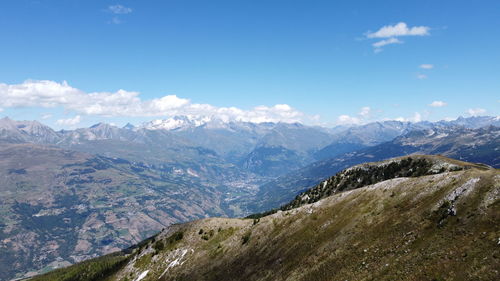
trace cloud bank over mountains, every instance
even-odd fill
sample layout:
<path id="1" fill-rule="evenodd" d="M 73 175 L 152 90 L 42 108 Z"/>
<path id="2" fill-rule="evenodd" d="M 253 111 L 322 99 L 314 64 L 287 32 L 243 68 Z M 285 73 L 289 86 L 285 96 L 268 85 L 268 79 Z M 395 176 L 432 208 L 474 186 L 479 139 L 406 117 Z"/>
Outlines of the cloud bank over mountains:
<path id="1" fill-rule="evenodd" d="M 20 84 L 8 85 L 0 82 L 0 108 L 38 107 L 47 108 L 61 107 L 67 111 L 72 111 L 78 114 L 108 117 L 117 117 L 121 116 L 132 117 L 150 117 L 184 115 L 201 116 L 215 116 L 224 121 L 245 121 L 258 123 L 265 122 L 302 122 L 315 119 L 315 117 L 310 117 L 286 104 L 277 104 L 273 106 L 262 105 L 246 110 L 235 107 L 218 107 L 208 104 L 193 103 L 188 99 L 181 98 L 175 95 L 166 95 L 162 97 L 147 100 L 141 99 L 139 92 L 132 92 L 121 89 L 115 92 L 97 92 L 87 93 L 71 86 L 66 82 L 59 83 L 54 81 L 44 80 L 28 80 Z M 78 115 L 73 118 L 57 121 L 61 125 L 74 125 L 82 119 Z"/>
<path id="2" fill-rule="evenodd" d="M 329 126 L 334 125 L 358 125 L 381 120 L 392 120 L 418 122 L 428 118 L 429 113 L 422 114 L 418 112 L 411 116 L 406 117 L 388 118 L 380 114 L 384 111 L 368 106 L 361 107 L 359 112 L 353 115 L 349 115 L 342 112 L 333 113 L 334 123 L 325 123 L 319 115 L 309 115 L 294 108 L 287 104 L 265 105 L 256 106 L 249 109 L 243 109 L 236 107 L 219 107 L 208 104 L 194 103 L 190 100 L 173 95 L 165 95 L 161 97 L 149 99 L 143 99 L 140 93 L 121 89 L 115 92 L 93 92 L 89 93 L 71 86 L 65 81 L 61 83 L 49 80 L 27 80 L 19 84 L 12 84 L 0 83 L 0 112 L 9 109 L 27 108 L 50 109 L 49 112 L 42 113 L 40 118 L 44 120 L 54 118 L 54 124 L 63 127 L 75 127 L 90 116 L 112 118 L 166 118 L 176 116 L 187 116 L 191 118 L 214 118 L 225 122 L 238 121 L 257 123 L 269 122 L 300 123 L 311 125 Z M 481 108 L 472 108 L 464 112 L 471 116 L 484 115 L 487 111 Z M 427 105 L 435 109 L 444 107 L 448 105 L 445 101 L 436 100 Z M 64 109 L 65 116 L 55 114 L 58 109 Z"/>

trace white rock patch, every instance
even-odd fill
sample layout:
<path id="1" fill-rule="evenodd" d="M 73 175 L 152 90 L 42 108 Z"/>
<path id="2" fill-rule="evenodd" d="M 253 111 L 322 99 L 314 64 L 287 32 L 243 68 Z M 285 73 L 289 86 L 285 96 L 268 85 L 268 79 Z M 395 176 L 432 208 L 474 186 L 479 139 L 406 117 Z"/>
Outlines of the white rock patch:
<path id="1" fill-rule="evenodd" d="M 145 278 L 147 275 L 149 271 L 150 270 L 147 270 L 143 272 L 133 281 L 139 281 Z"/>
<path id="2" fill-rule="evenodd" d="M 441 161 L 437 161 L 439 162 L 434 163 L 430 169 L 431 172 L 436 173 L 440 172 L 440 170 L 444 168 L 445 170 L 450 171 L 457 169 L 459 169 L 461 168 L 457 165 L 447 162 Z"/>
<path id="3" fill-rule="evenodd" d="M 463 195 L 466 196 L 473 190 L 476 184 L 480 179 L 478 178 L 474 178 L 467 181 L 467 182 L 455 189 L 449 194 L 444 199 L 452 202 L 455 202 L 458 198 L 459 197 Z"/>
<path id="4" fill-rule="evenodd" d="M 385 181 L 379 182 L 369 186 L 365 187 L 367 190 L 374 189 L 383 189 L 381 188 L 388 189 L 392 189 L 394 188 L 403 182 L 407 181 L 411 178 L 393 178 L 395 179 L 390 179 Z"/>
<path id="5" fill-rule="evenodd" d="M 186 260 L 182 261 L 182 260 L 189 250 L 187 249 L 178 249 L 174 251 L 173 250 L 172 256 L 168 257 L 166 260 L 166 261 L 168 264 L 166 268 L 160 276 L 159 278 L 160 280 L 163 276 L 169 269 L 179 265 L 182 265 L 185 261 Z M 191 249 L 191 253 L 195 251 Z"/>

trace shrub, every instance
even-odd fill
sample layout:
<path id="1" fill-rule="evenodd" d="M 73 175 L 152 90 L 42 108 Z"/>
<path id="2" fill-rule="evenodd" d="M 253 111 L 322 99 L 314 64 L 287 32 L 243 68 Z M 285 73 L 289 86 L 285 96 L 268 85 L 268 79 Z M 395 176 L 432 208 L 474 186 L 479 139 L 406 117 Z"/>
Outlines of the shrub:
<path id="1" fill-rule="evenodd" d="M 213 237 L 215 232 L 213 231 L 215 230 L 209 230 L 209 231 L 204 233 L 201 238 L 205 240 L 208 240 Z"/>
<path id="2" fill-rule="evenodd" d="M 154 249 L 158 252 L 162 251 L 163 249 L 164 251 L 165 245 L 163 242 L 164 241 L 158 240 L 160 241 L 155 242 L 153 246 Z"/>
<path id="3" fill-rule="evenodd" d="M 245 233 L 242 237 L 242 245 L 244 245 L 248 243 L 250 239 L 251 234 L 252 233 L 249 232 Z"/>

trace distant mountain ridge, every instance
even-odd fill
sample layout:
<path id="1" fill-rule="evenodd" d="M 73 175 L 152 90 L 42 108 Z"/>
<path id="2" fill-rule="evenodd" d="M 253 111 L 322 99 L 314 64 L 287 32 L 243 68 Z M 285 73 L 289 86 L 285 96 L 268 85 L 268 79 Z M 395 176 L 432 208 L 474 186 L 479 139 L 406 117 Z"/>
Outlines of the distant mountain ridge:
<path id="1" fill-rule="evenodd" d="M 257 123 L 241 121 L 228 121 L 212 116 L 175 116 L 165 119 L 158 119 L 148 122 L 146 122 L 136 127 L 140 128 L 173 130 L 181 130 L 198 127 L 217 128 L 227 128 L 235 124 L 277 124 L 272 122 Z M 500 126 L 500 116 L 493 117 L 491 116 L 474 116 L 465 118 L 461 116 L 454 120 L 442 120 L 434 122 L 425 121 L 417 122 L 405 122 L 392 120 L 373 122 L 367 124 L 355 126 L 338 126 L 337 129 L 346 129 L 360 127 L 373 124 L 382 124 L 394 127 L 395 129 L 409 123 L 415 124 L 419 124 L 422 126 L 433 123 L 444 125 L 454 125 L 463 126 L 469 128 L 478 128 L 490 125 Z M 286 124 L 295 124 L 293 123 L 283 123 Z"/>
<path id="2" fill-rule="evenodd" d="M 477 128 L 491 125 L 500 127 L 500 118 L 487 116 L 465 118 L 461 117 L 453 121 L 423 122 L 414 123 L 395 121 L 375 122 L 360 126 L 340 127 L 331 129 L 308 126 L 297 123 L 272 123 L 228 122 L 216 118 L 202 117 L 177 116 L 168 119 L 151 121 L 138 126 L 127 124 L 123 129 L 102 122 L 87 128 L 57 131 L 36 121 L 16 121 L 6 118 L 0 119 L 0 141 L 20 143 L 25 142 L 48 145 L 54 145 L 69 149 L 138 161 L 154 163 L 163 163 L 196 162 L 200 159 L 206 159 L 207 153 L 218 159 L 219 165 L 225 162 L 244 170 L 266 177 L 283 175 L 290 171 L 315 162 L 386 142 L 414 130 L 445 127 L 461 126 L 467 128 Z M 122 146 L 132 147 L 129 152 L 123 152 Z"/>

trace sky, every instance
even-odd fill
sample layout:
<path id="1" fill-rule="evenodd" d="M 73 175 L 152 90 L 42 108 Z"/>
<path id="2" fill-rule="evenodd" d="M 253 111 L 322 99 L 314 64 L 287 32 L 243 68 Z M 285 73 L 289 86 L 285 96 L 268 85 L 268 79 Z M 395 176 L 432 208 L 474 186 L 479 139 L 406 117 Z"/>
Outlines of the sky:
<path id="1" fill-rule="evenodd" d="M 173 0 L 121 1 L 91 0 L 1 0 L 0 8 L 0 115 L 19 120 L 39 120 L 55 128 L 71 128 L 89 126 L 98 122 L 107 122 L 121 126 L 128 122 L 135 124 L 177 115 L 214 116 L 225 120 L 301 122 L 313 125 L 333 126 L 341 124 L 360 124 L 380 120 L 392 119 L 409 121 L 453 119 L 459 116 L 500 115 L 500 1 L 431 0 L 405 1 L 227 0 Z"/>

